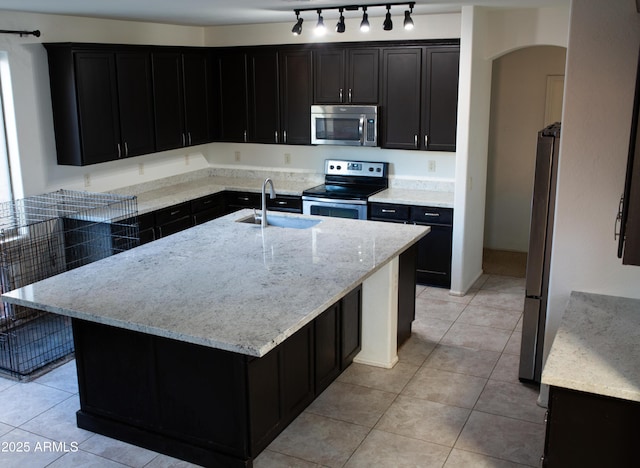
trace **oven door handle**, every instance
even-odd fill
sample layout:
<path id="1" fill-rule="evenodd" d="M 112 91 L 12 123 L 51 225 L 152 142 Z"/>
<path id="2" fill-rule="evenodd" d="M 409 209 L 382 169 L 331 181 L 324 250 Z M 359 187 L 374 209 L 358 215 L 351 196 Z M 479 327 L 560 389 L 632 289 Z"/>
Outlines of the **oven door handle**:
<path id="1" fill-rule="evenodd" d="M 361 146 L 364 146 L 365 141 L 364 126 L 365 116 L 361 114 L 359 122 L 359 128 L 360 142 Z"/>

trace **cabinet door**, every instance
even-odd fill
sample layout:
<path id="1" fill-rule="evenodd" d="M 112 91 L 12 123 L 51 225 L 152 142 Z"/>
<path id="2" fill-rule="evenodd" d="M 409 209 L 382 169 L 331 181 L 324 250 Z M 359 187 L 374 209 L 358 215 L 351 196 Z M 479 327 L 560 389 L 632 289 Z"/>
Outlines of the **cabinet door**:
<path id="1" fill-rule="evenodd" d="M 209 73 L 209 64 L 206 52 L 187 52 L 183 54 L 183 72 L 185 123 L 185 136 L 187 145 L 194 145 L 206 143 L 210 141 L 210 118 L 209 99 L 210 88 Z"/>
<path id="2" fill-rule="evenodd" d="M 217 76 L 220 120 L 219 137 L 222 141 L 247 142 L 248 121 L 247 108 L 246 57 L 244 52 L 228 52 L 220 54 L 216 59 L 216 72 Z"/>
<path id="3" fill-rule="evenodd" d="M 75 67 L 78 107 L 80 138 L 82 152 L 83 164 L 91 164 L 109 161 L 117 159 L 123 155 L 121 145 L 116 78 L 115 57 L 113 53 L 105 52 L 77 52 L 75 56 Z"/>
<path id="4" fill-rule="evenodd" d="M 315 91 L 314 102 L 319 104 L 330 103 L 342 103 L 346 102 L 345 69 L 345 51 L 341 49 L 332 49 L 328 50 L 320 50 L 315 53 L 314 65 L 315 83 Z"/>
<path id="5" fill-rule="evenodd" d="M 318 394 L 324 390 L 339 374 L 341 361 L 339 347 L 339 331 L 340 327 L 339 316 L 340 308 L 339 303 L 333 306 L 321 314 L 315 321 L 315 371 L 316 393 Z"/>
<path id="6" fill-rule="evenodd" d="M 294 144 L 311 144 L 311 115 L 310 108 L 312 100 L 312 57 L 310 49 L 301 51 L 283 51 L 280 56 L 280 64 L 281 120 L 281 126 L 283 133 L 283 143 Z"/>
<path id="7" fill-rule="evenodd" d="M 457 110 L 459 71 L 459 47 L 454 47 L 426 48 L 425 63 L 425 70 L 426 82 L 423 105 L 425 110 L 423 120 L 423 132 L 425 149 L 439 151 L 456 151 Z"/>
<path id="8" fill-rule="evenodd" d="M 452 228 L 449 226 L 443 226 L 431 225 L 431 232 L 421 239 L 418 244 L 417 273 L 417 279 L 418 283 L 444 287 L 450 287 L 451 277 Z"/>
<path id="9" fill-rule="evenodd" d="M 345 98 L 347 102 L 357 104 L 378 104 L 379 49 L 375 48 L 367 48 L 365 49 L 349 49 L 348 54 L 348 64 L 347 89 Z"/>
<path id="10" fill-rule="evenodd" d="M 129 53 L 116 53 L 116 61 L 119 111 L 123 157 L 132 156 L 151 153 L 155 151 L 154 117 L 151 60 L 149 52 L 131 52 Z"/>
<path id="11" fill-rule="evenodd" d="M 170 52 L 158 52 L 152 54 L 153 85 L 155 109 L 155 122 L 156 150 L 161 151 L 185 146 L 184 121 L 184 116 L 181 54 Z"/>
<path id="12" fill-rule="evenodd" d="M 278 71 L 278 54 L 275 49 L 269 50 L 251 51 L 247 53 L 249 102 L 249 126 L 248 141 L 263 143 L 281 143 L 282 136 L 280 132 L 279 108 Z"/>
<path id="13" fill-rule="evenodd" d="M 421 48 L 390 48 L 382 50 L 383 64 L 383 72 L 382 76 L 383 90 L 381 114 L 382 124 L 382 146 L 386 148 L 405 149 L 418 149 L 420 137 L 421 86 L 422 52 Z"/>
<path id="14" fill-rule="evenodd" d="M 282 345 L 281 368 L 283 413 L 284 424 L 287 424 L 297 416 L 315 397 L 314 380 L 314 341 L 313 324 L 309 324 L 284 341 Z"/>
<path id="15" fill-rule="evenodd" d="M 362 309 L 362 287 L 356 289 L 343 298 L 341 302 L 340 321 L 341 334 L 340 357 L 341 355 L 340 369 L 343 370 L 350 365 L 354 358 L 361 349 L 361 331 Z"/>

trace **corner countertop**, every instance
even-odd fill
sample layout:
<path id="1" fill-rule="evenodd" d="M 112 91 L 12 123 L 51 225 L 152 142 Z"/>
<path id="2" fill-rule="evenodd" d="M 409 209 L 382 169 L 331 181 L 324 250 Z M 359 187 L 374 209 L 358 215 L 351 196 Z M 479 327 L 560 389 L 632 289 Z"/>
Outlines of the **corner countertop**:
<path id="1" fill-rule="evenodd" d="M 394 188 L 389 188 L 370 197 L 368 202 L 401 204 L 421 206 L 426 206 L 446 208 L 453 208 L 454 204 L 454 193 L 450 191 L 440 191 L 412 189 Z"/>
<path id="2" fill-rule="evenodd" d="M 294 229 L 271 226 L 263 230 L 259 225 L 236 222 L 253 214 L 251 210 L 243 210 L 10 292 L 2 296 L 4 301 L 76 318 L 254 356 L 262 356 L 312 320 L 429 232 L 429 227 L 347 219 L 272 213 L 278 216 L 312 218 L 320 221 L 316 226 L 306 229 Z"/>
<path id="3" fill-rule="evenodd" d="M 554 340 L 542 374 L 542 383 L 549 385 L 628 400 L 640 402 L 640 299 L 635 299 L 593 294 L 582 292 L 572 292 L 569 302 Z"/>

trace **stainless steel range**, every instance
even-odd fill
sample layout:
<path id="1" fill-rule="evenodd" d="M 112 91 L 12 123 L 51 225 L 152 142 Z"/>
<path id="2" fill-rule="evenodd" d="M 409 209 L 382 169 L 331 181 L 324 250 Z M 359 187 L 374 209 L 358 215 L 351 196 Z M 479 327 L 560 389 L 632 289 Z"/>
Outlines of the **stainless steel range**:
<path id="1" fill-rule="evenodd" d="M 367 219 L 367 201 L 370 196 L 383 190 L 388 187 L 388 162 L 371 162 L 336 160 L 325 160 L 325 183 L 304 191 L 302 195 L 303 209 L 303 214 L 327 216 L 357 219 Z"/>

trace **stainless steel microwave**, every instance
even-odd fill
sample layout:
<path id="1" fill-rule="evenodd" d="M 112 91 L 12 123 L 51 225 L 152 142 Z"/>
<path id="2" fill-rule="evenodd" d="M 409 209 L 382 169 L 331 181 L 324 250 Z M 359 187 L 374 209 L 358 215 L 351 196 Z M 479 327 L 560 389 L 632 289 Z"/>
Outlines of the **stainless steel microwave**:
<path id="1" fill-rule="evenodd" d="M 376 146 L 377 146 L 377 131 L 378 125 L 377 118 L 378 114 L 376 106 L 340 105 L 311 105 L 311 143 L 318 145 Z"/>

